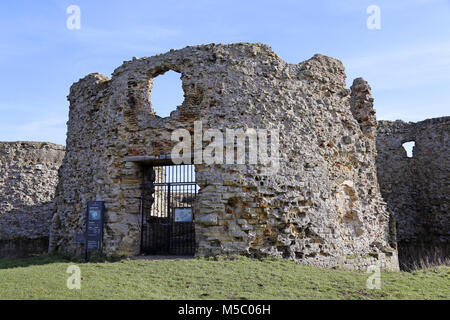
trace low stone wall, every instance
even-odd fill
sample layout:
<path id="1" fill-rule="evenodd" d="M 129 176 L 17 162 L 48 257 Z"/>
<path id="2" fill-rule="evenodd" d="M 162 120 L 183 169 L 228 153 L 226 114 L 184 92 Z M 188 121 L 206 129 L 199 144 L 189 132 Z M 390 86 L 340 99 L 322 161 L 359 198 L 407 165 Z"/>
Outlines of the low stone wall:
<path id="1" fill-rule="evenodd" d="M 54 209 L 53 200 L 58 179 L 58 170 L 62 162 L 65 150 L 63 146 L 50 143 L 30 142 L 0 142 L 0 258 L 24 256 L 33 253 L 41 253 L 48 250 L 49 228 Z"/>

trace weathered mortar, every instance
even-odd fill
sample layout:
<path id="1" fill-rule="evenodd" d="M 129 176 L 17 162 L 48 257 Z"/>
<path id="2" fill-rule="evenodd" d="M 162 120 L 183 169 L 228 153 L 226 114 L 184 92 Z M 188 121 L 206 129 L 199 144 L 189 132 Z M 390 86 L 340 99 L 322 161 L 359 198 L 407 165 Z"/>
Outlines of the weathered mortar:
<path id="1" fill-rule="evenodd" d="M 0 257 L 22 256 L 29 253 L 44 252 L 48 249 L 49 226 L 54 209 L 52 202 L 58 180 L 58 171 L 64 156 L 64 147 L 56 144 L 35 142 L 0 142 Z"/>
<path id="2" fill-rule="evenodd" d="M 422 121 L 417 123 L 398 121 L 378 121 L 377 147 L 378 151 L 377 164 L 379 181 L 382 194 L 387 202 L 389 210 L 394 213 L 397 221 L 397 241 L 414 244 L 419 242 L 432 243 L 450 243 L 450 149 L 449 141 L 450 125 L 450 117 L 442 117 Z M 414 140 L 413 158 L 408 158 L 402 144 Z"/>
<path id="3" fill-rule="evenodd" d="M 379 191 L 375 166 L 375 138 L 376 122 L 368 85 L 361 78 L 355 81 L 352 94 L 346 89 L 344 68 L 338 60 L 320 55 L 298 64 L 287 64 L 267 46 L 259 44 L 216 45 L 212 44 L 171 51 L 165 54 L 126 62 L 114 72 L 111 80 L 99 74 L 91 74 L 72 85 L 69 97 L 70 111 L 68 126 L 67 150 L 57 191 L 57 211 L 53 218 L 50 250 L 81 254 L 73 242 L 76 233 L 84 230 L 84 214 L 87 200 L 105 200 L 107 209 L 104 244 L 106 253 L 125 252 L 135 254 L 139 252 L 140 228 L 139 202 L 142 171 L 139 166 L 123 161 L 128 156 L 150 156 L 169 155 L 172 149 L 171 132 L 180 127 L 192 132 L 194 120 L 201 120 L 204 129 L 247 128 L 280 130 L 280 168 L 276 175 L 262 175 L 260 166 L 252 165 L 196 164 L 196 173 L 200 189 L 196 204 L 196 230 L 198 254 L 235 253 L 277 256 L 308 264 L 329 267 L 340 266 L 356 269 L 376 264 L 389 269 L 398 269 L 397 252 L 390 246 L 389 217 Z M 154 114 L 151 105 L 152 79 L 169 70 L 180 71 L 185 100 L 170 117 L 162 118 Z"/>

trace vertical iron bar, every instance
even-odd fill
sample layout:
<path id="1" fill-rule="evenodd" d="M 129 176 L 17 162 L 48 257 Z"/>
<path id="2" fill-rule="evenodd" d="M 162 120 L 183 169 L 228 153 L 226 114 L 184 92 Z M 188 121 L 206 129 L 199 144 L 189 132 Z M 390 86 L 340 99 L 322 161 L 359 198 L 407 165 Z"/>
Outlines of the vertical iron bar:
<path id="1" fill-rule="evenodd" d="M 170 213 L 170 209 L 171 191 L 171 186 L 170 182 L 166 185 L 168 186 L 167 199 L 167 213 L 168 217 L 167 234 L 167 250 L 170 255 L 170 230 L 171 224 Z"/>
<path id="2" fill-rule="evenodd" d="M 144 242 L 143 244 L 144 238 L 144 209 L 143 211 L 144 192 L 145 184 L 144 186 L 145 180 L 145 167 L 143 167 L 143 173 L 141 189 L 140 209 L 141 213 L 141 236 L 140 251 L 141 255 L 143 252 Z"/>

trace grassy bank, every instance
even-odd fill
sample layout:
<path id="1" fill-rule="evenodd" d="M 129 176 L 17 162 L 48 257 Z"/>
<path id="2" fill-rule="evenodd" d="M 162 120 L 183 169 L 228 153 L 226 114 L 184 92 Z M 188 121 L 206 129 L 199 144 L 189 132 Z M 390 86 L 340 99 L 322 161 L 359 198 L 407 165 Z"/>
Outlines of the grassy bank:
<path id="1" fill-rule="evenodd" d="M 346 272 L 337 270 L 328 270 L 296 264 L 289 261 L 273 259 L 256 260 L 242 257 L 232 260 L 225 259 L 153 260 L 124 260 L 115 262 L 81 263 L 72 262 L 56 257 L 37 257 L 20 260 L 0 260 L 0 299 L 450 299 L 450 267 L 438 267 L 411 273 L 402 272 L 381 274 L 381 289 L 366 289 L 367 274 Z M 66 273 L 67 268 L 75 263 L 81 270 L 81 290 L 69 290 L 65 284 L 70 274 Z"/>

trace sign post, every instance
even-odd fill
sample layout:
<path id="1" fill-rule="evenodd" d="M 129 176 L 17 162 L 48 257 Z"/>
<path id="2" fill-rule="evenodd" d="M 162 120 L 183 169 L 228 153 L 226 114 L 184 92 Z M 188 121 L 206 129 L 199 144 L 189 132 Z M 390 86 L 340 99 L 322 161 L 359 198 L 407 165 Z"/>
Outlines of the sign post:
<path id="1" fill-rule="evenodd" d="M 88 251 L 99 251 L 102 255 L 103 243 L 103 236 L 104 214 L 105 209 L 104 205 L 104 201 L 90 201 L 87 205 L 86 222 L 85 245 L 85 260 L 88 261 Z"/>

